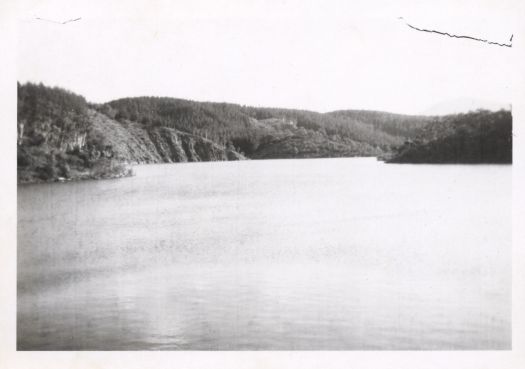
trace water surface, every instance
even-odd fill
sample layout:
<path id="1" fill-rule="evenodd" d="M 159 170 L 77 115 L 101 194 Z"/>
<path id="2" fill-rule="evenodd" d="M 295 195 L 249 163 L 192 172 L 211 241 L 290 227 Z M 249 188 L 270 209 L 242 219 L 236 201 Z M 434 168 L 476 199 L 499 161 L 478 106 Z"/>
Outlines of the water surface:
<path id="1" fill-rule="evenodd" d="M 317 159 L 228 162 L 138 166 L 134 178 L 18 187 L 18 350 L 357 350 L 384 349 L 511 349 L 511 166 L 488 165 L 397 165 L 380 163 L 373 159 Z"/>

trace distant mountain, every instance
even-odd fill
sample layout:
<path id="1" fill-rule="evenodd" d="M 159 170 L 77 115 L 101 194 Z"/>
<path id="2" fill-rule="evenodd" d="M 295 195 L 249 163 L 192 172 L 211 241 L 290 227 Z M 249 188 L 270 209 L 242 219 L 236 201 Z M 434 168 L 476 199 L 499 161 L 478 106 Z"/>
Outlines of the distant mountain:
<path id="1" fill-rule="evenodd" d="M 510 104 L 504 103 L 465 97 L 451 100 L 444 101 L 434 105 L 423 112 L 424 115 L 445 115 L 465 113 L 472 112 L 478 110 L 498 111 L 503 109 L 506 110 L 510 110 L 511 108 Z"/>
<path id="2" fill-rule="evenodd" d="M 476 139 L 483 139 L 483 147 L 491 147 L 494 152 L 506 153 L 511 142 L 506 139 L 512 127 L 510 112 L 493 115 L 489 112 L 479 112 L 466 118 L 462 115 L 438 116 L 412 116 L 373 111 L 347 110 L 324 113 L 292 109 L 261 108 L 222 103 L 200 102 L 164 97 L 144 97 L 120 99 L 103 104 L 90 104 L 83 97 L 63 89 L 29 83 L 18 86 L 18 182 L 50 181 L 68 179 L 117 177 L 130 174 L 127 164 L 251 159 L 374 156 L 400 162 L 420 161 L 420 151 L 409 151 L 422 144 L 441 145 L 448 150 L 448 141 L 438 141 L 450 136 L 463 135 L 467 146 L 475 144 Z M 482 155 L 479 160 L 492 162 L 495 158 Z M 468 156 L 457 156 L 457 162 L 472 159 Z M 508 155 L 501 154 L 501 162 L 508 162 Z M 465 128 L 457 130 L 456 123 Z M 500 119 L 511 123 L 500 124 Z M 435 158 L 427 156 L 425 161 Z"/>

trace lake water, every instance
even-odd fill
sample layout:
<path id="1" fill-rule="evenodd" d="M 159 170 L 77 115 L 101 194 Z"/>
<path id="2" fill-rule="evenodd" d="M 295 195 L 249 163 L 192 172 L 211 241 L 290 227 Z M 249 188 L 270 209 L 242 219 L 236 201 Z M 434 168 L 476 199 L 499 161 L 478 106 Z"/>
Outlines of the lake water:
<path id="1" fill-rule="evenodd" d="M 136 177 L 123 179 L 21 186 L 18 192 L 18 350 L 353 350 L 408 349 L 511 349 L 511 166 L 483 165 L 388 165 L 370 158 L 350 159 L 278 160 L 136 166 Z"/>

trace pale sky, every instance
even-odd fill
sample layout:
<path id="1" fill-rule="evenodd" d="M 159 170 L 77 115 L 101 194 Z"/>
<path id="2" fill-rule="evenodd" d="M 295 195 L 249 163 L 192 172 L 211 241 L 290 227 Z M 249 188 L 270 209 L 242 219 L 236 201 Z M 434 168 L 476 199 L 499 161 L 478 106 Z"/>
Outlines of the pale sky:
<path id="1" fill-rule="evenodd" d="M 500 103 L 510 103 L 512 86 L 511 49 L 468 40 L 455 39 L 411 30 L 399 17 L 418 27 L 435 29 L 507 43 L 513 31 L 512 11 L 502 2 L 485 2 L 485 7 L 471 3 L 478 11 L 470 14 L 467 7 L 453 13 L 444 5 L 440 14 L 399 7 L 374 7 L 362 1 L 350 5 L 335 1 L 323 6 L 310 3 L 273 2 L 274 7 L 243 6 L 231 0 L 219 7 L 212 1 L 201 0 L 197 3 L 181 2 L 176 6 L 162 2 L 151 2 L 157 6 L 130 9 L 106 7 L 103 12 L 95 7 L 61 8 L 59 0 L 26 11 L 19 21 L 18 80 L 38 82 L 66 88 L 83 95 L 91 102 L 102 102 L 129 96 L 167 96 L 203 101 L 222 101 L 248 105 L 296 108 L 325 112 L 340 109 L 366 109 L 418 114 L 451 101 L 470 99 Z M 82 17 L 80 21 L 61 25 L 35 19 L 35 17 L 58 20 Z"/>

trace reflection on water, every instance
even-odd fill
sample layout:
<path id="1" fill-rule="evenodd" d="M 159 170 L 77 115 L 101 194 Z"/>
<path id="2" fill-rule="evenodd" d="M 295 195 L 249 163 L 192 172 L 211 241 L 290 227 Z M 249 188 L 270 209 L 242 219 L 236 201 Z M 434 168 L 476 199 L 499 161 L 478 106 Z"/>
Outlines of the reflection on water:
<path id="1" fill-rule="evenodd" d="M 137 166 L 137 176 L 128 179 L 19 187 L 18 201 L 18 348 L 24 350 L 273 350 L 448 349 L 510 349 L 511 166 L 387 165 L 371 159 L 319 159 L 303 160 L 259 161 Z"/>

